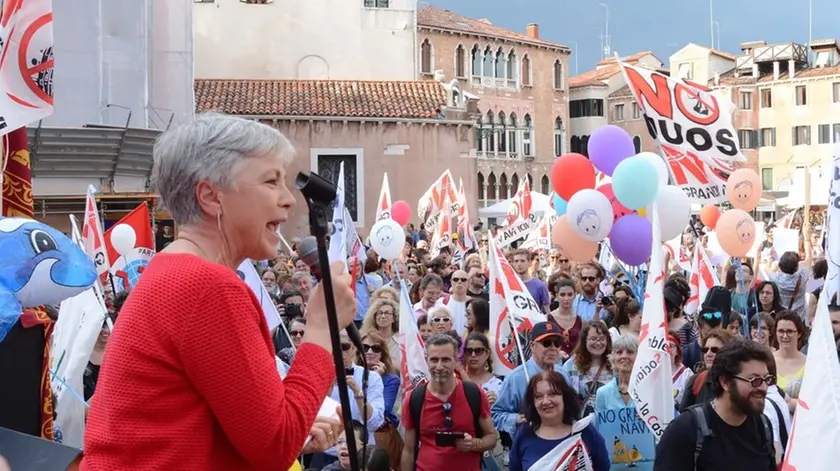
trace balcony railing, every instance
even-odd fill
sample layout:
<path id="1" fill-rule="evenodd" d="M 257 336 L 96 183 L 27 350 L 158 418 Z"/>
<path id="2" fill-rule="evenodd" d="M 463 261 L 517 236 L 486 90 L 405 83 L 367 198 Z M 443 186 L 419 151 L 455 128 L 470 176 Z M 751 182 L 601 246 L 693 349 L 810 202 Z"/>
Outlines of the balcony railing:
<path id="1" fill-rule="evenodd" d="M 495 151 L 476 151 L 476 157 L 480 159 L 495 160 L 521 160 L 522 155 L 517 152 Z M 526 159 L 528 158 L 526 155 Z"/>
<path id="2" fill-rule="evenodd" d="M 511 79 L 488 77 L 472 76 L 471 85 L 477 88 L 491 88 L 515 90 L 519 88 L 515 79 Z"/>

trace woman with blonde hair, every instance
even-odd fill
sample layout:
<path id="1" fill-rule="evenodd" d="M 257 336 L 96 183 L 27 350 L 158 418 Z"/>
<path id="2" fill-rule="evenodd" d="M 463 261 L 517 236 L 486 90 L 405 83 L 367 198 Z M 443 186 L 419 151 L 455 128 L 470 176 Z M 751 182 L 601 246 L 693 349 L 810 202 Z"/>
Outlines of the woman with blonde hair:
<path id="1" fill-rule="evenodd" d="M 385 338 L 378 330 L 369 330 L 362 333 L 362 345 L 363 351 L 359 352 L 359 356 L 364 355 L 368 369 L 380 375 L 383 383 L 384 415 L 384 423 L 374 434 L 376 444 L 388 450 L 392 467 L 398 470 L 402 451 L 403 441 L 398 432 L 399 418 L 395 411 L 395 405 L 399 405 L 398 399 L 401 395 L 399 368 L 399 363 L 394 363 L 389 352 L 389 346 Z"/>
<path id="2" fill-rule="evenodd" d="M 401 350 L 397 339 L 397 335 L 399 330 L 399 304 L 385 293 L 379 296 L 374 295 L 367 313 L 364 318 L 361 331 L 363 334 L 369 332 L 378 332 L 381 337 L 386 341 L 391 359 L 398 365 L 401 363 Z"/>

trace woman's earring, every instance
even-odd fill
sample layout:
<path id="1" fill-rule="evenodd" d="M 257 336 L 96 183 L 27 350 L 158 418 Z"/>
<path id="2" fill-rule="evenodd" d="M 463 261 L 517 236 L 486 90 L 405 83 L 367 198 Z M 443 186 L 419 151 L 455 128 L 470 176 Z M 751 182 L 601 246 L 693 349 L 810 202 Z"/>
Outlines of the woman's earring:
<path id="1" fill-rule="evenodd" d="M 222 232 L 221 217 L 222 217 L 221 210 L 217 213 L 217 225 L 219 232 Z"/>

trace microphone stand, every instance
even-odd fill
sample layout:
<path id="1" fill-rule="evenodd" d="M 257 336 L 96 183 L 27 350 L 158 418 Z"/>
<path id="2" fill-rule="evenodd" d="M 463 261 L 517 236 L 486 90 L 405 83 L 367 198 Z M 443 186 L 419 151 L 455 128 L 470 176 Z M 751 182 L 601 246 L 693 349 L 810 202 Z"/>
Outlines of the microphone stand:
<path id="1" fill-rule="evenodd" d="M 316 238 L 319 264 L 321 271 L 323 289 L 330 333 L 333 357 L 336 370 L 336 379 L 342 411 L 342 417 L 349 454 L 351 471 L 361 471 L 356 451 L 355 435 L 352 423 L 351 403 L 349 398 L 347 382 L 342 355 L 339 328 L 333 287 L 330 272 L 330 267 L 326 237 L 328 232 L 327 205 L 310 198 L 306 198 L 309 209 L 309 221 L 311 234 Z"/>

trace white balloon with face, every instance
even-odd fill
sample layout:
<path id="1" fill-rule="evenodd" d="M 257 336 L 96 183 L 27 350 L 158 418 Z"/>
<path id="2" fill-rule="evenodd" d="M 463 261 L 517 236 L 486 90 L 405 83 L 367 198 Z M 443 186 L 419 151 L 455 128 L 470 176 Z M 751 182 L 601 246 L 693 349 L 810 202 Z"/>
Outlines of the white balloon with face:
<path id="1" fill-rule="evenodd" d="M 585 189 L 576 192 L 568 202 L 566 216 L 573 230 L 581 237 L 587 240 L 596 242 L 604 239 L 609 234 L 613 224 L 614 216 L 612 205 L 610 201 L 602 192 L 592 189 Z"/>
<path id="2" fill-rule="evenodd" d="M 388 219 L 383 219 L 375 223 L 370 232 L 370 242 L 372 247 L 377 254 L 384 259 L 389 260 L 397 259 L 400 255 L 405 245 L 405 233 L 399 223 L 390 218 Z"/>

